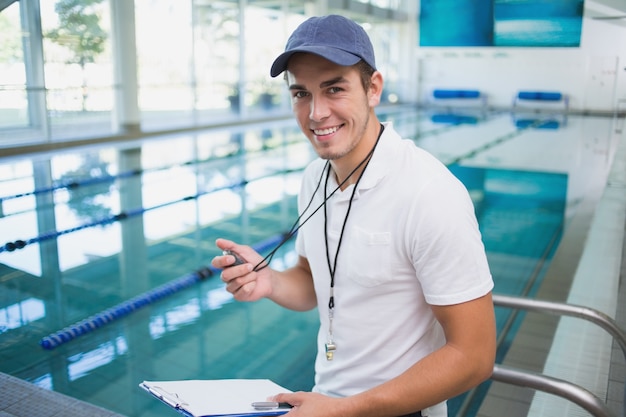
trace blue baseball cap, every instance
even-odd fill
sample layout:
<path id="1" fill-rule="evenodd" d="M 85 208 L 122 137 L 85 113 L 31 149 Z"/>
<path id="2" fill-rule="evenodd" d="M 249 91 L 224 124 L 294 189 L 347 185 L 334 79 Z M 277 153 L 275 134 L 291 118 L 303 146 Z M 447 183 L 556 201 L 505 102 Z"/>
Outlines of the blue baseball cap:
<path id="1" fill-rule="evenodd" d="M 305 21 L 292 33 L 287 42 L 284 52 L 276 58 L 272 65 L 270 73 L 272 77 L 276 77 L 287 69 L 288 61 L 292 55 L 299 52 L 315 54 L 342 66 L 351 66 L 363 60 L 376 70 L 374 50 L 368 35 L 360 25 L 349 19 L 339 15 L 328 15 L 319 17 L 312 17 Z"/>

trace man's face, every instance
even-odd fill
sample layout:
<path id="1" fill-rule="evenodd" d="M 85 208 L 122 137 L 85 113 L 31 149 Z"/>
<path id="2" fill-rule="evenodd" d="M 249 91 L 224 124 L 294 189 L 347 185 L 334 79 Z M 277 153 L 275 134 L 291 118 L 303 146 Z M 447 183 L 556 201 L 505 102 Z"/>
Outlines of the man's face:
<path id="1" fill-rule="evenodd" d="M 376 88 L 370 88 L 368 92 L 364 90 L 359 73 L 355 66 L 347 67 L 337 65 L 321 57 L 311 54 L 296 54 L 290 58 L 286 75 L 287 83 L 291 94 L 293 110 L 299 126 L 321 158 L 336 161 L 350 154 L 362 154 L 361 146 L 367 154 L 372 144 L 361 142 L 369 120 L 372 108 L 378 104 L 380 93 L 376 93 Z"/>

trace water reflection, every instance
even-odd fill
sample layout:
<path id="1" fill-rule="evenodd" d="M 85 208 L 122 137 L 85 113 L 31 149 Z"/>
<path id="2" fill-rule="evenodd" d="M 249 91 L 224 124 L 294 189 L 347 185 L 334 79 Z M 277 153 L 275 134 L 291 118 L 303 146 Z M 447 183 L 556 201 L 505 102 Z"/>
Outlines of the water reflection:
<path id="1" fill-rule="evenodd" d="M 34 321 L 41 319 L 45 316 L 45 306 L 43 301 L 33 297 L 31 297 L 17 303 L 1 308 L 0 309 L 0 333 L 1 333 L 24 326 Z"/>
<path id="2" fill-rule="evenodd" d="M 75 381 L 87 375 L 92 371 L 110 363 L 119 356 L 123 355 L 129 350 L 124 337 L 119 337 L 111 341 L 104 343 L 95 349 L 74 355 L 68 357 L 68 373 L 69 381 Z"/>
<path id="3" fill-rule="evenodd" d="M 293 313 L 264 302 L 249 304 L 233 302 L 217 276 L 197 283 L 47 352 L 37 344 L 44 336 L 206 266 L 217 252 L 215 237 L 227 237 L 255 245 L 290 228 L 295 218 L 301 170 L 314 155 L 293 125 L 281 127 L 269 126 L 242 132 L 236 149 L 228 132 L 171 138 L 115 149 L 106 148 L 83 155 L 55 155 L 32 164 L 22 161 L 0 164 L 1 243 L 75 228 L 126 212 L 106 226 L 96 225 L 26 245 L 24 249 L 0 252 L 0 283 L 3 295 L 0 310 L 0 370 L 130 416 L 150 415 L 166 417 L 170 411 L 134 390 L 142 379 L 267 377 L 293 389 L 309 389 L 312 383 L 312 362 L 315 351 L 317 312 Z M 475 123 L 449 126 L 434 123 L 429 113 L 407 112 L 383 116 L 410 138 L 442 160 L 466 185 L 473 197 L 498 293 L 531 294 L 542 277 L 565 226 L 581 202 L 599 195 L 605 181 L 613 148 L 609 120 L 573 118 L 558 129 L 519 129 L 511 114 L 491 115 Z M 105 178 L 101 183 L 86 185 L 70 205 L 72 189 L 66 187 L 40 195 L 32 192 L 73 181 Z M 290 243 L 272 261 L 279 270 L 293 264 L 297 255 Z M 83 195 L 96 210 L 82 208 L 78 196 Z M 499 314 L 498 325 L 502 328 L 509 317 Z M 3 198 L 8 195 L 31 192 L 19 198 Z M 127 403 L 112 400 L 129 397 Z"/>

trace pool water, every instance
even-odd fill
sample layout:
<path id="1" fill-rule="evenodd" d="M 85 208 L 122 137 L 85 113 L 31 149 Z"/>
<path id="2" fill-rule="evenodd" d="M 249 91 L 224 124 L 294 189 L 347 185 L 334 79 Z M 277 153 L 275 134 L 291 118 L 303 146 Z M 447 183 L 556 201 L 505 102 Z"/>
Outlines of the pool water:
<path id="1" fill-rule="evenodd" d="M 0 371 L 132 417 L 175 415 L 172 411 L 137 387 L 142 380 L 268 378 L 292 390 L 309 390 L 313 384 L 313 366 L 318 319 L 316 311 L 292 313 L 265 300 L 254 303 L 235 303 L 216 274 L 152 301 L 145 296 L 158 287 L 207 267 L 218 251 L 213 241 L 219 236 L 262 247 L 266 254 L 297 219 L 296 198 L 302 169 L 314 156 L 292 121 L 234 131 L 225 129 L 166 137 L 155 140 L 44 155 L 31 159 L 0 159 L 0 285 Z M 587 142 L 582 131 L 604 129 L 610 121 L 573 118 L 557 129 L 519 128 L 508 113 L 484 115 L 470 123 L 438 124 L 432 114 L 409 107 L 380 114 L 382 119 L 393 121 L 397 129 L 443 161 L 466 185 L 472 196 L 496 286 L 495 294 L 532 296 L 540 285 L 569 218 L 582 197 L 592 186 L 590 177 L 576 171 L 581 166 L 591 167 L 602 178 L 608 156 L 599 155 L 600 144 Z M 69 336 L 48 350 L 40 345 L 41 340 L 134 299 L 143 299 L 143 304 L 100 327 Z M 504 355 L 523 316 L 497 309 L 500 358 Z M 272 260 L 274 268 L 284 268 L 296 260 L 292 241 L 287 242 Z M 480 403 L 481 390 L 471 397 L 461 396 L 450 401 L 451 415 L 466 403 Z"/>

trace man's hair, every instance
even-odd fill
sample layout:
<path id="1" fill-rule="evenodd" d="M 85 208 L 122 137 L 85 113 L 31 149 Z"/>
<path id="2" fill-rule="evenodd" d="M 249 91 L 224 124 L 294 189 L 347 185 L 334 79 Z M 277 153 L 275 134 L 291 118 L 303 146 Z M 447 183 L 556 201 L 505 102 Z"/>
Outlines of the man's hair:
<path id="1" fill-rule="evenodd" d="M 360 72 L 361 83 L 366 93 L 370 89 L 372 76 L 376 70 L 373 67 L 363 60 L 362 60 L 353 66 Z"/>
<path id="2" fill-rule="evenodd" d="M 359 73 L 361 79 L 361 83 L 366 93 L 370 89 L 372 76 L 376 70 L 373 67 L 363 60 L 360 60 L 359 62 L 353 65 L 353 66 Z M 283 76 L 283 80 L 287 81 L 287 72 L 285 72 Z"/>

